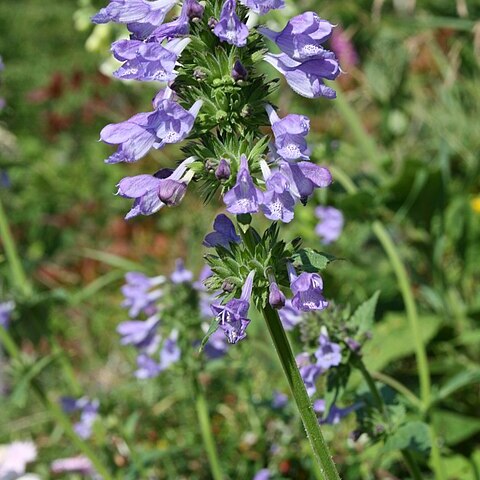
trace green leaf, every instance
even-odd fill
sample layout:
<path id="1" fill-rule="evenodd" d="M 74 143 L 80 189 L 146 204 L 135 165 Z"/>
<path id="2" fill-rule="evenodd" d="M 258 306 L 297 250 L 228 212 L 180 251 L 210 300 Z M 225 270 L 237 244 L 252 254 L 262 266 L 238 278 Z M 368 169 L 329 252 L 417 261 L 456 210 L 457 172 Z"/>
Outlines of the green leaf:
<path id="1" fill-rule="evenodd" d="M 299 250 L 293 257 L 293 263 L 295 267 L 301 267 L 303 271 L 314 273 L 325 269 L 328 264 L 336 258 L 333 256 L 318 252 L 314 250 L 309 248 Z"/>
<path id="2" fill-rule="evenodd" d="M 397 431 L 390 436 L 386 441 L 383 449 L 385 453 L 397 450 L 402 450 L 406 449 L 422 453 L 427 453 L 431 448 L 429 428 L 426 423 L 419 421 L 411 421 L 399 427 Z"/>
<path id="3" fill-rule="evenodd" d="M 199 353 L 202 353 L 204 349 L 206 344 L 211 336 L 215 333 L 218 328 L 220 320 L 217 316 L 212 321 L 210 325 L 209 329 L 206 334 L 202 341 L 199 349 Z"/>
<path id="4" fill-rule="evenodd" d="M 372 333 L 372 340 L 366 343 L 364 350 L 364 363 L 370 371 L 377 371 L 381 370 L 392 361 L 405 357 L 414 353 L 414 345 L 412 341 L 412 336 L 406 316 L 398 313 L 388 313 L 381 321 L 375 324 Z M 442 321 L 440 317 L 432 315 L 423 315 L 419 317 L 419 322 L 421 337 L 425 345 L 434 336 L 441 326 Z"/>
<path id="5" fill-rule="evenodd" d="M 439 391 L 435 397 L 435 401 L 443 400 L 454 393 L 462 388 L 467 386 L 471 384 L 476 384 L 480 383 L 480 369 L 475 369 L 471 370 L 462 371 L 455 375 L 451 378 L 441 387 Z"/>
<path id="6" fill-rule="evenodd" d="M 480 420 L 476 418 L 467 416 L 449 411 L 445 410 L 435 410 L 432 415 L 432 420 L 437 432 L 440 437 L 442 437 L 446 444 L 452 446 L 465 440 L 480 432 Z"/>
<path id="7" fill-rule="evenodd" d="M 377 303 L 380 293 L 380 291 L 376 291 L 371 298 L 364 302 L 357 308 L 353 314 L 350 319 L 350 323 L 358 328 L 358 333 L 363 334 L 368 331 L 372 330 L 374 323 L 374 316 Z"/>

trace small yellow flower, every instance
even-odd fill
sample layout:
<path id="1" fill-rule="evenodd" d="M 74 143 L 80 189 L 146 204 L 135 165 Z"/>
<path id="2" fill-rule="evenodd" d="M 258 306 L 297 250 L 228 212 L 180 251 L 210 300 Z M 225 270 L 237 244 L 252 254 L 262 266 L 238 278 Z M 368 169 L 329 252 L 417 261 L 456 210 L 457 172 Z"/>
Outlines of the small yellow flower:
<path id="1" fill-rule="evenodd" d="M 480 213 L 480 194 L 472 199 L 470 203 L 471 205 L 472 210 L 476 213 Z"/>

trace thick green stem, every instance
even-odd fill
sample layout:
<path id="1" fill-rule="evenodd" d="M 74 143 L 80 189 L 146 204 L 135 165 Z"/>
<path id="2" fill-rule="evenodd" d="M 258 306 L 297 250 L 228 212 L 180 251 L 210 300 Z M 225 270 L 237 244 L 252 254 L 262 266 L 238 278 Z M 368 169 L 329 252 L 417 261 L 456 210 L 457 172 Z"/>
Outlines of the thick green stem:
<path id="1" fill-rule="evenodd" d="M 325 480 L 339 480 L 340 478 L 321 431 L 317 417 L 314 411 L 309 397 L 306 391 L 304 383 L 299 371 L 290 345 L 280 320 L 277 312 L 268 305 L 263 310 L 263 314 L 276 350 L 296 403 L 309 441 L 322 475 Z"/>
<path id="2" fill-rule="evenodd" d="M 43 390 L 40 383 L 35 378 L 31 382 L 31 386 L 33 390 L 37 395 L 53 419 L 63 427 L 65 433 L 69 438 L 73 445 L 88 458 L 99 475 L 105 480 L 111 480 L 113 479 L 108 470 L 87 443 L 79 437 L 73 428 L 69 419 L 58 404 L 50 399 Z M 5 328 L 0 325 L 0 341 L 11 358 L 20 359 L 20 351 L 8 332 Z"/>
<path id="3" fill-rule="evenodd" d="M 5 253 L 11 272 L 13 287 L 26 296 L 30 295 L 33 292 L 24 270 L 10 229 L 6 214 L 0 199 L 0 235 Z"/>
<path id="4" fill-rule="evenodd" d="M 204 445 L 207 455 L 210 467 L 211 475 L 214 480 L 221 480 L 224 478 L 218 457 L 210 421 L 207 402 L 202 387 L 198 384 L 198 379 L 194 379 L 195 402 L 198 420 Z"/>

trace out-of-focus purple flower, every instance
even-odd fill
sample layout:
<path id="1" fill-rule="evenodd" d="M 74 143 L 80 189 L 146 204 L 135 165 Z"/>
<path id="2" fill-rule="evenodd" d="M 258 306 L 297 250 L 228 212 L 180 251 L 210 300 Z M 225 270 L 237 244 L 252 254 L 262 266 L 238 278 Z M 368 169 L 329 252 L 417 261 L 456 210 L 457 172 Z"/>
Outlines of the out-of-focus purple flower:
<path id="1" fill-rule="evenodd" d="M 104 142 L 111 145 L 119 145 L 118 151 L 106 159 L 106 163 L 134 162 L 146 155 L 151 148 L 159 149 L 167 144 L 178 143 L 189 135 L 202 104 L 201 100 L 196 101 L 188 111 L 171 99 L 173 93 L 168 87 L 160 99 L 158 95 L 154 99 L 155 110 L 152 112 L 136 114 L 128 120 L 115 124 L 110 124 L 104 127 L 100 134 L 100 139 Z"/>
<path id="2" fill-rule="evenodd" d="M 197 281 L 196 281 L 192 284 L 195 289 L 199 292 L 205 292 L 206 290 L 205 283 L 204 283 L 213 273 L 209 265 L 204 265 L 200 273 Z"/>
<path id="3" fill-rule="evenodd" d="M 117 331 L 122 337 L 120 343 L 123 345 L 132 345 L 139 349 L 146 350 L 155 342 L 155 338 L 157 334 L 157 331 L 160 320 L 158 315 L 155 315 L 144 321 L 127 321 L 120 323 L 117 327 Z"/>
<path id="4" fill-rule="evenodd" d="M 178 331 L 174 330 L 170 335 L 164 342 L 160 354 L 160 361 L 159 366 L 162 371 L 168 369 L 172 365 L 180 360 L 181 356 L 181 351 L 179 347 L 177 342 L 178 336 Z"/>
<path id="5" fill-rule="evenodd" d="M 83 456 L 78 456 L 69 458 L 57 459 L 51 463 L 50 468 L 53 474 L 70 473 L 78 473 L 84 475 L 95 475 L 95 470 L 91 462 L 87 457 Z"/>
<path id="6" fill-rule="evenodd" d="M 241 62 L 238 60 L 236 60 L 232 69 L 231 73 L 232 77 L 236 82 L 240 81 L 245 80 L 248 78 L 248 72 Z"/>
<path id="7" fill-rule="evenodd" d="M 310 152 L 305 138 L 308 134 L 310 129 L 310 119 L 304 115 L 290 114 L 281 119 L 271 105 L 267 104 L 266 108 L 275 138 L 275 146 L 278 155 L 288 161 L 301 159 L 308 160 Z"/>
<path id="8" fill-rule="evenodd" d="M 338 366 L 341 362 L 342 358 L 341 349 L 340 345 L 335 343 L 331 342 L 328 335 L 322 333 L 319 338 L 319 348 L 316 350 L 315 355 L 317 359 L 317 365 L 321 367 L 325 371 L 329 369 L 334 366 Z"/>
<path id="9" fill-rule="evenodd" d="M 294 217 L 294 209 L 296 202 L 296 198 L 292 196 L 289 179 L 283 173 L 276 171 L 272 174 L 266 162 L 262 159 L 260 163 L 267 190 L 263 194 L 263 201 L 261 205 L 261 209 L 265 216 L 271 220 L 276 221 L 280 220 L 285 223 L 290 222 Z"/>
<path id="10" fill-rule="evenodd" d="M 299 62 L 291 58 L 285 54 L 275 54 L 267 53 L 264 58 L 271 65 L 284 75 L 286 80 L 292 89 L 300 95 L 309 98 L 325 97 L 331 99 L 335 98 L 336 94 L 334 90 L 324 84 L 323 79 L 334 80 L 340 73 L 340 68 L 337 60 L 332 52 L 327 52 L 324 57 Z"/>
<path id="11" fill-rule="evenodd" d="M 149 355 L 143 353 L 137 356 L 137 369 L 135 372 L 135 376 L 140 379 L 154 378 L 154 377 L 158 376 L 161 371 L 160 365 L 152 359 Z"/>
<path id="12" fill-rule="evenodd" d="M 253 480 L 269 480 L 271 477 L 271 473 L 269 469 L 265 468 L 258 471 L 253 478 Z"/>
<path id="13" fill-rule="evenodd" d="M 126 283 L 122 288 L 122 292 L 125 298 L 122 303 L 122 307 L 128 308 L 130 318 L 136 318 L 142 312 L 151 315 L 155 314 L 157 310 L 155 303 L 163 294 L 161 289 L 149 290 L 152 288 L 157 287 L 165 282 L 165 277 L 159 276 L 150 278 L 143 274 L 138 272 L 128 272 L 125 277 Z"/>
<path id="14" fill-rule="evenodd" d="M 349 67 L 357 65 L 359 62 L 359 57 L 354 45 L 351 39 L 341 27 L 337 27 L 333 32 L 331 37 L 330 44 L 332 50 L 335 54 L 346 71 Z"/>
<path id="15" fill-rule="evenodd" d="M 193 281 L 193 273 L 189 270 L 185 268 L 184 260 L 178 258 L 175 263 L 175 269 L 172 273 L 170 277 L 171 281 L 175 284 L 187 283 Z"/>
<path id="16" fill-rule="evenodd" d="M 172 173 L 171 170 L 156 172 L 158 173 L 154 175 L 143 174 L 132 177 L 126 177 L 119 182 L 118 186 L 118 194 L 123 197 L 134 199 L 133 205 L 131 209 L 124 218 L 128 219 L 140 215 L 150 215 L 157 212 L 167 204 L 160 200 L 159 191 L 165 188 L 165 184 L 166 180 L 182 181 L 187 183 L 193 178 L 193 172 L 188 169 L 188 165 L 194 162 L 196 157 L 190 157 L 182 162 Z M 163 175 L 170 174 L 165 178 Z"/>
<path id="17" fill-rule="evenodd" d="M 154 42 L 145 43 L 139 40 L 129 40 L 125 39 L 119 40 L 113 43 L 111 49 L 113 56 L 119 61 L 125 63 L 112 73 L 116 78 L 144 81 L 148 81 L 169 82 L 175 79 L 177 74 L 174 69 L 178 58 L 184 49 L 191 41 L 188 37 L 179 39 L 173 39 L 164 45 Z"/>
<path id="18" fill-rule="evenodd" d="M 316 57 L 323 57 L 328 52 L 320 45 L 330 37 L 333 27 L 328 21 L 321 19 L 318 15 L 313 12 L 306 12 L 292 18 L 281 32 L 276 32 L 262 26 L 258 30 L 269 39 L 275 42 L 282 51 L 290 57 L 298 61 L 302 61 Z"/>
<path id="19" fill-rule="evenodd" d="M 217 359 L 223 357 L 226 353 L 228 349 L 228 345 L 226 337 L 222 331 L 223 330 L 218 330 L 212 334 L 205 345 L 204 350 L 206 356 L 210 359 Z"/>
<path id="20" fill-rule="evenodd" d="M 351 351 L 355 353 L 359 353 L 362 347 L 362 345 L 354 339 L 349 337 L 345 339 L 345 342 L 348 347 Z"/>
<path id="21" fill-rule="evenodd" d="M 62 409 L 67 413 L 72 413 L 76 411 L 80 411 L 80 420 L 73 426 L 75 431 L 83 440 L 91 437 L 93 424 L 98 416 L 99 401 L 95 399 L 91 400 L 85 396 L 76 400 L 70 397 L 64 397 L 61 399 Z"/>
<path id="22" fill-rule="evenodd" d="M 324 188 L 331 184 L 332 180 L 331 174 L 327 168 L 319 166 L 310 162 L 301 161 L 296 163 L 292 163 L 284 161 L 278 161 L 280 172 L 288 179 L 290 187 L 291 194 L 295 196 L 304 204 L 307 202 L 308 198 L 316 188 Z"/>
<path id="23" fill-rule="evenodd" d="M 254 12 L 260 15 L 263 15 L 274 9 L 281 9 L 285 7 L 285 3 L 284 0 L 240 0 L 240 2 Z"/>
<path id="24" fill-rule="evenodd" d="M 189 22 L 192 18 L 202 18 L 204 7 L 195 0 L 185 0 L 182 6 L 182 9 L 179 17 L 168 23 L 161 25 L 155 29 L 149 37 L 149 41 L 155 41 L 160 42 L 165 39 L 169 39 L 180 36 L 187 35 L 189 32 L 190 27 Z"/>
<path id="25" fill-rule="evenodd" d="M 219 326 L 224 332 L 229 342 L 234 344 L 246 337 L 246 329 L 251 321 L 247 317 L 250 304 L 249 303 L 253 286 L 253 280 L 255 273 L 253 269 L 247 277 L 245 281 L 240 299 L 232 299 L 224 305 L 214 304 L 211 305 L 212 312 L 219 320 Z"/>
<path id="26" fill-rule="evenodd" d="M 251 176 L 249 170 L 247 157 L 243 154 L 240 159 L 240 165 L 235 186 L 224 195 L 224 202 L 227 207 L 227 211 L 233 214 L 239 214 L 254 213 L 258 212 L 259 206 L 263 201 L 263 192 L 255 187 Z"/>
<path id="27" fill-rule="evenodd" d="M 324 206 L 320 206 L 315 209 L 315 214 L 320 221 L 315 228 L 316 234 L 322 239 L 325 244 L 329 244 L 338 239 L 343 229 L 344 219 L 342 212 L 334 207 Z"/>
<path id="28" fill-rule="evenodd" d="M 288 262 L 287 266 L 290 280 L 291 289 L 294 295 L 292 299 L 292 306 L 297 309 L 302 311 L 321 310 L 327 307 L 328 303 L 323 296 L 323 282 L 321 276 L 315 273 L 302 272 L 298 277 L 292 265 Z"/>
<path id="29" fill-rule="evenodd" d="M 301 322 L 302 318 L 302 312 L 295 308 L 292 304 L 291 300 L 287 299 L 284 307 L 280 309 L 278 313 L 279 313 L 280 319 L 285 330 L 289 331 L 293 329 L 297 324 Z"/>
<path id="30" fill-rule="evenodd" d="M 299 368 L 300 374 L 304 382 L 307 392 L 309 396 L 313 396 L 316 391 L 316 380 L 323 372 L 322 368 L 316 364 L 312 364 L 309 353 L 304 352 L 296 356 L 296 361 Z"/>
<path id="31" fill-rule="evenodd" d="M 177 0 L 157 0 L 153 1 L 143 0 L 111 0 L 108 6 L 100 10 L 97 14 L 92 17 L 92 22 L 98 24 L 110 22 L 122 23 L 127 24 L 127 28 L 138 38 L 142 39 L 147 37 L 157 27 L 163 23 L 166 15 L 173 7 L 177 2 Z"/>
<path id="32" fill-rule="evenodd" d="M 323 424 L 327 424 L 334 425 L 339 423 L 342 418 L 346 416 L 353 411 L 357 410 L 360 406 L 360 404 L 356 404 L 349 407 L 344 408 L 340 408 L 333 405 L 331 406 L 327 416 L 324 418 L 325 412 L 325 399 L 317 399 L 313 404 L 314 411 L 318 414 L 322 415 L 322 418 L 320 418 L 319 423 Z"/>
<path id="33" fill-rule="evenodd" d="M 29 441 L 15 441 L 10 444 L 4 445 L 0 445 L 0 479 L 5 480 L 15 479 L 24 474 L 28 463 L 33 462 L 37 457 L 37 450 L 35 444 Z M 39 478 L 36 475 L 35 478 Z"/>
<path id="34" fill-rule="evenodd" d="M 281 409 L 285 407 L 288 403 L 288 397 L 287 395 L 283 393 L 278 391 L 274 391 L 273 394 L 272 404 L 272 408 L 277 409 Z"/>
<path id="35" fill-rule="evenodd" d="M 4 302 L 0 303 L 0 326 L 5 327 L 3 328 L 8 328 L 10 321 L 12 313 L 14 310 L 15 306 L 15 302 L 11 301 L 6 301 L 8 302 Z"/>
<path id="36" fill-rule="evenodd" d="M 220 15 L 220 19 L 214 28 L 213 32 L 220 40 L 239 47 L 245 46 L 249 32 L 248 27 L 241 22 L 236 12 L 236 0 L 225 0 Z"/>
<path id="37" fill-rule="evenodd" d="M 207 234 L 202 244 L 213 249 L 216 246 L 222 246 L 226 248 L 230 248 L 230 243 L 240 243 L 241 239 L 237 234 L 233 223 L 225 214 L 219 214 L 215 219 L 213 226 L 214 232 Z"/>
<path id="38" fill-rule="evenodd" d="M 285 296 L 281 290 L 279 289 L 278 284 L 274 281 L 272 281 L 269 286 L 269 303 L 273 308 L 278 309 L 282 309 L 285 305 L 286 300 Z"/>
<path id="39" fill-rule="evenodd" d="M 219 180 L 226 180 L 230 178 L 231 171 L 229 162 L 224 158 L 221 158 L 217 167 L 215 171 L 215 177 Z"/>

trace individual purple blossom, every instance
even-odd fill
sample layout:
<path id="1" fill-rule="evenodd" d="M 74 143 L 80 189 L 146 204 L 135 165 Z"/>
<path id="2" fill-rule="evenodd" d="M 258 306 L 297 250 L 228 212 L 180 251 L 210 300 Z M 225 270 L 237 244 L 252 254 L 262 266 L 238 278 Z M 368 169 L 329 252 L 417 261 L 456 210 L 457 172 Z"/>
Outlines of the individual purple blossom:
<path id="1" fill-rule="evenodd" d="M 121 345 L 132 345 L 139 349 L 145 350 L 155 343 L 155 338 L 157 335 L 157 331 L 160 321 L 159 315 L 153 315 L 153 316 L 144 321 L 127 321 L 120 323 L 117 327 L 117 331 L 122 337 L 120 341 Z"/>
<path id="2" fill-rule="evenodd" d="M 231 243 L 240 243 L 241 239 L 236 232 L 233 222 L 224 214 L 218 214 L 213 225 L 214 231 L 206 235 L 206 236 L 202 244 L 208 247 L 213 248 L 217 246 L 222 246 L 225 248 L 229 249 Z"/>
<path id="3" fill-rule="evenodd" d="M 188 170 L 188 165 L 194 161 L 196 157 L 190 157 L 182 162 L 173 172 L 169 171 L 161 171 L 154 175 L 143 174 L 131 177 L 126 177 L 121 180 L 117 186 L 119 195 L 126 198 L 135 199 L 131 209 L 124 218 L 129 219 L 138 215 L 150 215 L 157 212 L 166 205 L 160 198 L 159 191 L 164 188 L 167 180 L 181 181 L 183 176 L 183 182 L 188 183 L 193 177 L 193 171 Z M 165 173 L 169 174 L 166 178 L 162 178 Z"/>
<path id="4" fill-rule="evenodd" d="M 311 362 L 309 353 L 304 352 L 296 356 L 296 360 L 299 370 L 300 374 L 304 382 L 307 392 L 310 397 L 313 396 L 316 391 L 316 381 L 319 376 L 323 373 L 323 369 L 319 366 Z"/>
<path id="5" fill-rule="evenodd" d="M 160 365 L 156 362 L 148 355 L 144 353 L 137 356 L 137 369 L 135 372 L 135 376 L 140 379 L 144 379 L 153 378 L 159 375 L 161 371 Z"/>
<path id="6" fill-rule="evenodd" d="M 63 397 L 61 400 L 63 410 L 67 413 L 72 413 L 76 411 L 80 411 L 80 420 L 72 426 L 81 439 L 87 439 L 91 436 L 93 424 L 98 416 L 99 403 L 97 399 L 91 400 L 85 396 L 76 400 L 70 397 Z"/>
<path id="7" fill-rule="evenodd" d="M 230 178 L 231 171 L 229 162 L 224 158 L 221 158 L 217 167 L 215 171 L 215 177 L 219 180 L 226 180 Z"/>
<path id="8" fill-rule="evenodd" d="M 239 61 L 241 60 L 236 60 L 232 69 L 231 74 L 235 82 L 246 80 L 248 77 L 248 72 L 241 62 Z"/>
<path id="9" fill-rule="evenodd" d="M 83 456 L 76 456 L 78 457 L 73 457 L 58 459 L 53 461 L 50 466 L 51 471 L 53 474 L 72 473 L 77 473 L 83 475 L 90 475 L 90 476 L 95 474 L 95 470 L 91 462 L 87 457 Z"/>
<path id="10" fill-rule="evenodd" d="M 164 340 L 160 354 L 160 361 L 159 366 L 161 371 L 168 369 L 172 365 L 180 360 L 181 356 L 181 351 L 179 347 L 177 342 L 178 336 L 178 330 L 173 330 L 169 337 Z"/>
<path id="11" fill-rule="evenodd" d="M 339 59 L 341 65 L 346 69 L 351 66 L 356 66 L 359 62 L 359 57 L 354 45 L 350 38 L 347 34 L 341 27 L 337 27 L 332 34 L 330 43 L 332 51 L 334 52 Z"/>
<path id="12" fill-rule="evenodd" d="M 280 309 L 278 313 L 284 329 L 288 331 L 293 329 L 294 327 L 302 321 L 302 312 L 294 307 L 292 304 L 291 299 L 287 299 L 284 307 Z"/>
<path id="13" fill-rule="evenodd" d="M 165 282 L 165 277 L 159 276 L 151 278 L 139 272 L 128 272 L 125 277 L 127 283 L 122 286 L 122 292 L 125 298 L 122 303 L 122 307 L 128 308 L 130 318 L 136 318 L 142 312 L 151 315 L 155 314 L 157 310 L 155 303 L 163 294 L 162 290 L 157 288 L 151 291 L 152 287 L 157 287 Z"/>
<path id="14" fill-rule="evenodd" d="M 321 310 L 327 307 L 328 303 L 323 296 L 323 282 L 321 276 L 316 273 L 302 272 L 298 277 L 291 263 L 287 263 L 291 290 L 294 295 L 292 299 L 292 306 L 297 309 L 303 311 Z"/>
<path id="15" fill-rule="evenodd" d="M 267 53 L 264 58 L 271 65 L 284 75 L 286 80 L 292 89 L 300 95 L 309 98 L 325 97 L 331 99 L 335 98 L 336 94 L 334 90 L 324 84 L 323 79 L 334 80 L 340 73 L 340 68 L 337 60 L 335 56 L 332 52 L 327 52 L 324 57 L 299 62 L 291 58 L 285 54 L 275 54 Z"/>
<path id="16" fill-rule="evenodd" d="M 175 270 L 171 273 L 170 280 L 175 284 L 188 283 L 193 280 L 193 273 L 189 270 L 185 268 L 184 260 L 178 258 L 175 263 Z"/>
<path id="17" fill-rule="evenodd" d="M 320 424 L 327 424 L 334 425 L 339 423 L 342 418 L 346 416 L 353 411 L 357 410 L 360 406 L 360 404 L 355 404 L 349 407 L 344 408 L 340 408 L 335 405 L 331 405 L 327 416 L 325 418 L 325 410 L 326 404 L 324 399 L 319 399 L 313 402 L 313 408 L 316 413 L 322 415 L 319 421 Z"/>
<path id="18" fill-rule="evenodd" d="M 325 244 L 329 244 L 338 239 L 343 229 L 344 219 L 342 212 L 339 210 L 329 206 L 320 206 L 315 209 L 315 216 L 320 220 L 315 229 L 316 234 L 322 239 Z"/>
<path id="19" fill-rule="evenodd" d="M 221 40 L 238 47 L 242 47 L 246 45 L 248 35 L 250 34 L 247 26 L 241 22 L 236 12 L 236 0 L 225 0 L 221 11 L 220 18 L 213 31 L 216 36 Z"/>
<path id="20" fill-rule="evenodd" d="M 4 302 L 0 303 L 0 326 L 1 326 L 6 329 L 9 325 L 12 313 L 14 310 L 15 306 L 15 302 L 11 301 L 6 301 L 8 302 Z"/>
<path id="21" fill-rule="evenodd" d="M 260 470 L 255 474 L 255 475 L 252 480 L 270 480 L 271 476 L 271 473 L 269 469 L 265 468 Z"/>
<path id="22" fill-rule="evenodd" d="M 211 305 L 212 312 L 219 321 L 219 327 L 224 331 L 225 335 L 230 343 L 234 344 L 246 337 L 246 329 L 251 321 L 247 317 L 250 304 L 249 303 L 253 286 L 253 280 L 255 273 L 253 269 L 247 277 L 243 286 L 240 299 L 233 299 L 229 301 L 224 305 L 216 304 Z"/>
<path id="23" fill-rule="evenodd" d="M 288 161 L 301 159 L 308 160 L 310 154 L 305 137 L 308 135 L 310 128 L 310 119 L 304 115 L 290 114 L 281 119 L 271 105 L 267 104 L 266 109 L 271 124 L 275 139 L 275 143 L 276 153 L 281 157 Z"/>
<path id="24" fill-rule="evenodd" d="M 285 223 L 290 222 L 294 217 L 294 209 L 296 202 L 296 198 L 292 195 L 289 180 L 284 174 L 277 170 L 272 174 L 266 162 L 261 159 L 260 164 L 267 189 L 263 194 L 263 201 L 261 205 L 261 210 L 268 219 L 275 221 L 279 220 Z"/>
<path id="25" fill-rule="evenodd" d="M 278 284 L 274 281 L 272 281 L 269 286 L 269 303 L 272 307 L 276 309 L 280 309 L 284 307 L 286 300 L 285 296 L 281 290 L 279 289 Z"/>
<path id="26" fill-rule="evenodd" d="M 276 391 L 273 392 L 272 407 L 275 409 L 281 409 L 285 407 L 288 403 L 288 396 L 282 392 Z"/>
<path id="27" fill-rule="evenodd" d="M 240 159 L 240 165 L 235 186 L 224 195 L 224 202 L 227 207 L 227 211 L 233 214 L 242 214 L 258 212 L 259 206 L 263 201 L 263 192 L 255 187 L 251 176 L 249 170 L 247 157 L 243 154 Z"/>
<path id="28" fill-rule="evenodd" d="M 254 12 L 260 15 L 263 15 L 274 9 L 281 9 L 285 7 L 285 0 L 240 0 L 240 2 Z"/>
<path id="29" fill-rule="evenodd" d="M 97 14 L 92 17 L 92 22 L 98 24 L 110 22 L 122 23 L 127 24 L 127 28 L 134 34 L 136 38 L 143 39 L 150 35 L 154 29 L 163 23 L 166 15 L 173 7 L 177 2 L 177 0 L 157 0 L 153 1 L 143 0 L 111 0 L 108 6 L 100 10 Z"/>
<path id="30" fill-rule="evenodd" d="M 150 81 L 169 82 L 175 79 L 176 75 L 175 68 L 177 60 L 181 53 L 191 40 L 188 38 L 174 39 L 163 45 L 159 43 L 151 42 L 145 43 L 139 40 L 129 40 L 125 39 L 119 40 L 113 43 L 111 49 L 115 58 L 121 62 L 125 63 L 112 74 L 116 77 L 123 79 L 134 79 L 140 81 Z"/>
<path id="31" fill-rule="evenodd" d="M 315 356 L 317 360 L 317 365 L 321 367 L 325 371 L 332 367 L 337 366 L 341 363 L 342 357 L 341 348 L 339 344 L 331 342 L 327 334 L 322 333 L 319 338 L 319 348 L 315 351 Z"/>
<path id="32" fill-rule="evenodd" d="M 312 58 L 323 57 L 330 53 L 320 45 L 332 35 L 333 25 L 329 22 L 322 19 L 314 12 L 306 12 L 292 18 L 281 32 L 276 32 L 265 27 L 258 28 L 259 32 L 277 44 L 281 51 L 293 59 L 301 62 Z"/>

